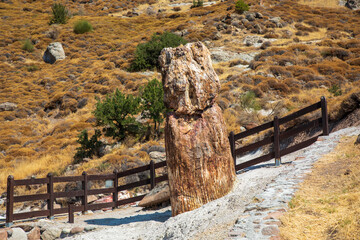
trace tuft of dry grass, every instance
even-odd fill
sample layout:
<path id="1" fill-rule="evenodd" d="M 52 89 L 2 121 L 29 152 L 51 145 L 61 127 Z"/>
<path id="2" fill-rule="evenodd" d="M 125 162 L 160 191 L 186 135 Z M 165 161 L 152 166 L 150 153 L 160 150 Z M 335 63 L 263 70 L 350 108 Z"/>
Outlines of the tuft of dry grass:
<path id="1" fill-rule="evenodd" d="M 298 239 L 342 239 L 357 239 L 360 235 L 360 163 L 359 159 L 360 155 L 360 145 L 353 145 L 357 137 L 343 137 L 334 151 L 320 159 L 315 165 L 312 172 L 308 175 L 293 199 L 289 203 L 290 210 L 281 218 L 282 225 L 280 226 L 280 230 L 282 239 L 289 239 L 293 240 Z"/>

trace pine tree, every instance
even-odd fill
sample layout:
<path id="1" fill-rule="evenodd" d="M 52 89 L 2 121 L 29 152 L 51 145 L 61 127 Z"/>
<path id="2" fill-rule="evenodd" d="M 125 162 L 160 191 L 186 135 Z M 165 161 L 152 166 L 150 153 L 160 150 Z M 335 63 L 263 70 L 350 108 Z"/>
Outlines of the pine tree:
<path id="1" fill-rule="evenodd" d="M 134 115 L 138 114 L 141 110 L 140 105 L 140 98 L 132 95 L 125 95 L 121 93 L 117 88 L 113 94 L 109 95 L 102 101 L 99 99 L 97 99 L 96 108 L 94 112 L 94 115 L 97 121 L 97 126 L 104 126 L 105 135 L 110 136 L 118 140 L 123 140 L 127 134 L 138 134 L 140 127 L 139 123 L 135 119 Z"/>
<path id="2" fill-rule="evenodd" d="M 166 111 L 166 108 L 163 101 L 163 96 L 164 94 L 162 85 L 156 78 L 152 80 L 142 89 L 141 93 L 142 107 L 142 118 L 148 118 L 153 120 L 154 124 L 154 129 L 157 134 L 159 133 L 160 125 L 163 121 L 164 115 Z"/>

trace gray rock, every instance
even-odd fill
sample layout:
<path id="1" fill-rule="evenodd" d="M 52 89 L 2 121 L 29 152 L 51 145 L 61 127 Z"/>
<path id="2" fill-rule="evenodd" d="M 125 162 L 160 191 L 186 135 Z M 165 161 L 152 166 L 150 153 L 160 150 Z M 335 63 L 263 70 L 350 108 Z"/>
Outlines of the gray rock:
<path id="1" fill-rule="evenodd" d="M 24 230 L 20 228 L 12 228 L 12 234 L 10 238 L 7 239 L 12 240 L 26 240 L 28 239 L 26 234 Z"/>
<path id="2" fill-rule="evenodd" d="M 360 144 L 360 134 L 359 134 L 355 142 L 356 146 L 358 144 Z"/>
<path id="3" fill-rule="evenodd" d="M 81 109 L 82 107 L 83 109 L 84 105 L 85 107 L 88 101 L 88 99 L 87 98 L 83 98 L 78 102 L 77 107 L 77 108 Z"/>
<path id="4" fill-rule="evenodd" d="M 263 15 L 259 12 L 255 12 L 255 17 L 261 19 L 263 18 Z"/>
<path id="5" fill-rule="evenodd" d="M 360 9 L 360 0 L 347 0 L 346 4 L 344 5 L 350 9 L 355 10 L 356 10 Z"/>
<path id="6" fill-rule="evenodd" d="M 65 53 L 61 43 L 59 42 L 53 42 L 55 43 L 50 43 L 43 55 L 43 60 L 47 63 L 53 64 L 54 63 L 58 60 L 62 60 L 66 58 Z"/>
<path id="7" fill-rule="evenodd" d="M 62 232 L 62 230 L 56 227 L 52 227 L 47 229 L 42 233 L 41 237 L 42 239 L 43 240 L 53 240 L 60 237 L 60 236 Z"/>
<path id="8" fill-rule="evenodd" d="M 254 21 L 255 19 L 255 14 L 253 13 L 249 13 L 246 15 L 246 19 L 249 21 Z"/>
<path id="9" fill-rule="evenodd" d="M 5 103 L 0 104 L 0 112 L 5 111 L 12 111 L 16 109 L 17 108 L 17 104 L 9 102 L 5 102 Z"/>
<path id="10" fill-rule="evenodd" d="M 142 207 L 148 207 L 160 204 L 164 202 L 166 202 L 170 200 L 170 193 L 169 186 L 168 182 L 164 182 L 160 184 L 159 184 L 153 189 L 140 201 L 138 205 Z"/>
<path id="11" fill-rule="evenodd" d="M 148 153 L 155 152 L 165 152 L 165 148 L 161 146 L 157 145 L 153 145 L 152 147 L 151 145 L 147 151 Z"/>
<path id="12" fill-rule="evenodd" d="M 216 34 L 215 32 L 211 38 L 213 40 L 218 40 L 222 38 L 222 35 L 218 32 L 216 32 Z"/>
<path id="13" fill-rule="evenodd" d="M 88 232 L 91 231 L 95 230 L 97 228 L 94 226 L 85 226 L 84 231 Z"/>
<path id="14" fill-rule="evenodd" d="M 147 11 L 145 11 L 147 15 L 155 15 L 157 13 L 155 9 L 151 6 L 150 6 L 145 10 Z"/>
<path id="15" fill-rule="evenodd" d="M 268 20 L 276 25 L 276 27 L 280 28 L 284 26 L 282 25 L 281 21 L 281 17 L 274 17 Z"/>
<path id="16" fill-rule="evenodd" d="M 150 152 L 149 155 L 151 159 L 152 160 L 156 163 L 164 161 L 166 161 L 166 154 L 165 152 L 161 152 L 153 151 L 154 152 Z"/>

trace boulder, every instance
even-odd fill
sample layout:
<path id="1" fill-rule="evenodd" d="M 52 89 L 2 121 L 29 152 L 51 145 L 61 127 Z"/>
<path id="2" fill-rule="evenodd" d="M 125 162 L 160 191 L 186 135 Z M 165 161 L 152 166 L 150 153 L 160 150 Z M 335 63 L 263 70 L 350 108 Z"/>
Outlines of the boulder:
<path id="1" fill-rule="evenodd" d="M 26 232 L 30 232 L 34 227 L 30 225 L 18 225 L 16 226 L 22 229 Z"/>
<path id="2" fill-rule="evenodd" d="M 12 228 L 12 233 L 11 237 L 7 238 L 10 240 L 26 240 L 28 239 L 26 234 L 24 230 L 20 228 Z"/>
<path id="3" fill-rule="evenodd" d="M 13 111 L 17 108 L 17 104 L 9 102 L 5 102 L 5 103 L 0 104 L 0 112 L 5 111 Z"/>
<path id="4" fill-rule="evenodd" d="M 84 227 L 75 227 L 70 230 L 70 234 L 76 234 L 80 233 L 84 231 Z"/>
<path id="5" fill-rule="evenodd" d="M 6 240 L 8 238 L 8 234 L 6 230 L 4 229 L 0 229 L 0 239 L 2 239 Z"/>
<path id="6" fill-rule="evenodd" d="M 40 232 L 40 228 L 38 227 L 34 227 L 27 235 L 28 240 L 40 240 L 41 233 Z"/>
<path id="7" fill-rule="evenodd" d="M 41 239 L 44 240 L 53 240 L 60 237 L 62 230 L 56 227 L 49 227 L 51 228 L 47 228 L 41 235 Z"/>
<path id="8" fill-rule="evenodd" d="M 357 138 L 355 142 L 356 145 L 360 144 L 360 133 L 357 137 Z"/>
<path id="9" fill-rule="evenodd" d="M 54 64 L 57 60 L 61 60 L 65 59 L 65 53 L 61 43 L 59 42 L 53 42 L 55 43 L 50 43 L 45 52 L 44 51 L 43 60 L 47 63 Z"/>
<path id="10" fill-rule="evenodd" d="M 164 104 L 174 111 L 167 115 L 165 129 L 165 141 L 172 215 L 175 216 L 181 213 L 195 209 L 211 201 L 226 195 L 232 188 L 235 178 L 234 163 L 231 155 L 227 132 L 221 109 L 215 102 L 220 86 L 219 80 L 212 66 L 210 52 L 200 41 L 175 48 L 167 48 L 163 49 L 159 58 L 162 74 L 162 80 L 164 91 Z"/>
<path id="11" fill-rule="evenodd" d="M 156 163 L 164 161 L 166 161 L 166 154 L 165 152 L 161 152 L 153 151 L 152 153 L 151 151 L 149 155 L 151 160 L 152 160 Z"/>
<path id="12" fill-rule="evenodd" d="M 151 6 L 150 6 L 146 9 L 145 13 L 146 11 L 146 14 L 151 16 L 152 15 L 158 14 L 157 13 L 157 11 Z"/>
<path id="13" fill-rule="evenodd" d="M 360 0 L 347 0 L 347 3 L 346 1 L 345 6 L 349 8 L 349 9 L 356 10 L 360 9 Z"/>
<path id="14" fill-rule="evenodd" d="M 157 205 L 170 200 L 170 193 L 169 186 L 168 182 L 163 182 L 159 184 L 153 189 L 139 202 L 138 206 L 143 207 L 149 207 Z"/>
<path id="15" fill-rule="evenodd" d="M 183 47 L 171 48 L 166 48 L 162 50 L 159 59 L 161 67 L 164 92 L 164 101 L 167 107 L 175 110 L 177 114 L 193 114 L 210 106 L 214 103 L 216 95 L 220 88 L 220 84 L 219 79 L 213 68 L 209 51 L 202 42 L 197 42 L 195 43 L 187 44 Z"/>

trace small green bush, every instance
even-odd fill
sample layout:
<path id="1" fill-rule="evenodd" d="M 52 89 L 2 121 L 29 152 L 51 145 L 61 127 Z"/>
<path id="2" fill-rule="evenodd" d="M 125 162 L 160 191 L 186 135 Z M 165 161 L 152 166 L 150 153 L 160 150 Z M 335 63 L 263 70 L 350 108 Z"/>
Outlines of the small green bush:
<path id="1" fill-rule="evenodd" d="M 76 22 L 74 26 L 74 33 L 79 34 L 81 34 L 92 31 L 93 29 L 91 24 L 86 20 L 80 20 Z"/>
<path id="2" fill-rule="evenodd" d="M 192 4 L 191 8 L 202 7 L 203 5 L 203 0 L 193 0 L 193 6 Z"/>
<path id="3" fill-rule="evenodd" d="M 162 84 L 156 78 L 152 80 L 142 89 L 141 90 L 142 112 L 142 118 L 148 118 L 153 120 L 154 124 L 154 129 L 158 136 L 159 135 L 160 125 L 163 121 L 164 115 L 166 111 L 166 108 L 164 104 L 163 98 L 164 94 Z"/>
<path id="4" fill-rule="evenodd" d="M 165 32 L 159 35 L 158 34 L 154 34 L 149 42 L 140 44 L 137 47 L 135 53 L 135 58 L 131 64 L 130 71 L 140 71 L 148 69 L 152 69 L 155 67 L 159 68 L 158 58 L 162 49 L 168 47 L 176 47 L 181 44 L 185 44 L 188 42 L 181 37 L 169 32 Z"/>
<path id="5" fill-rule="evenodd" d="M 131 95 L 125 95 L 121 93 L 117 88 L 113 94 L 109 95 L 102 101 L 97 98 L 96 108 L 94 112 L 94 115 L 97 121 L 97 126 L 104 126 L 103 130 L 106 135 L 118 140 L 123 140 L 128 134 L 135 135 L 141 130 L 141 126 L 136 120 L 134 116 L 139 113 L 141 109 L 140 104 L 141 99 L 139 97 L 135 97 Z"/>
<path id="6" fill-rule="evenodd" d="M 236 2 L 235 5 L 235 11 L 240 14 L 241 14 L 245 11 L 248 11 L 249 9 L 248 3 L 247 5 L 243 0 L 240 0 Z"/>
<path id="7" fill-rule="evenodd" d="M 39 67 L 35 65 L 31 65 L 26 67 L 27 71 L 32 72 L 39 70 Z"/>
<path id="8" fill-rule="evenodd" d="M 249 109 L 260 110 L 261 108 L 260 104 L 257 102 L 255 93 L 252 91 L 248 91 L 240 95 L 240 105 L 242 109 Z"/>
<path id="9" fill-rule="evenodd" d="M 67 10 L 65 6 L 60 3 L 54 3 L 52 6 L 52 13 L 53 15 L 49 23 L 49 25 L 56 24 L 65 24 L 68 20 L 70 17 L 69 11 Z"/>
<path id="10" fill-rule="evenodd" d="M 22 49 L 26 51 L 30 52 L 34 51 L 34 47 L 31 41 L 32 40 L 26 39 L 23 44 Z"/>
<path id="11" fill-rule="evenodd" d="M 81 146 L 75 149 L 77 150 L 77 151 L 74 157 L 74 163 L 78 163 L 82 161 L 85 158 L 89 158 L 95 155 L 99 157 L 99 152 L 102 145 L 102 142 L 97 139 L 101 136 L 101 132 L 99 130 L 95 130 L 95 134 L 89 139 L 88 138 L 88 134 L 87 130 L 83 130 L 78 136 L 78 140 L 77 141 Z"/>
<path id="12" fill-rule="evenodd" d="M 335 84 L 331 86 L 331 87 L 327 90 L 335 96 L 340 96 L 342 95 L 342 91 L 339 85 Z"/>

